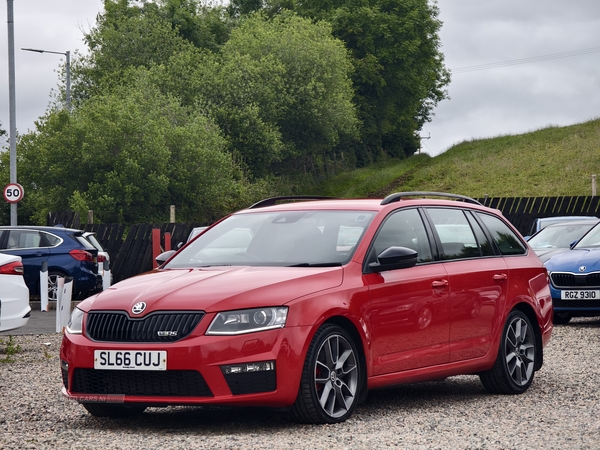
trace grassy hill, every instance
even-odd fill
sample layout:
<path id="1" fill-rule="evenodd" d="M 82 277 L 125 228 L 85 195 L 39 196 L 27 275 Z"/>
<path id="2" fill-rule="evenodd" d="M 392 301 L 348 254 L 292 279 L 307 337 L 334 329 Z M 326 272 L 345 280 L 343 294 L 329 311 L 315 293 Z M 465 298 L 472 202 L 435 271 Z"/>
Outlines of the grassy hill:
<path id="1" fill-rule="evenodd" d="M 585 123 L 563 127 L 550 127 L 524 134 L 469 141 L 458 144 L 436 158 L 421 154 L 402 160 L 388 160 L 372 166 L 341 174 L 315 187 L 313 193 L 342 197 L 382 197 L 392 192 L 407 191 L 437 191 L 457 193 L 477 198 L 486 195 L 493 197 L 587 196 L 592 194 L 592 175 L 597 174 L 598 190 L 600 194 L 600 118 Z"/>

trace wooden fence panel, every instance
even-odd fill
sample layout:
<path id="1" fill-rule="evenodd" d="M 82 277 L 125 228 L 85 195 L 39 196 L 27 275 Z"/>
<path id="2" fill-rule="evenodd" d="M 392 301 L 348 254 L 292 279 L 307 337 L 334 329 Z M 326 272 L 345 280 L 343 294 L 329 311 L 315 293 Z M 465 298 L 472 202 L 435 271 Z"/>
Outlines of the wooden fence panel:
<path id="1" fill-rule="evenodd" d="M 600 217 L 600 197 L 592 197 L 581 196 L 577 197 L 545 197 L 501 198 L 483 198 L 477 200 L 486 206 L 500 210 L 503 214 L 523 235 L 527 235 L 532 222 L 537 218 L 544 217 L 552 217 L 570 215 L 593 216 Z"/>

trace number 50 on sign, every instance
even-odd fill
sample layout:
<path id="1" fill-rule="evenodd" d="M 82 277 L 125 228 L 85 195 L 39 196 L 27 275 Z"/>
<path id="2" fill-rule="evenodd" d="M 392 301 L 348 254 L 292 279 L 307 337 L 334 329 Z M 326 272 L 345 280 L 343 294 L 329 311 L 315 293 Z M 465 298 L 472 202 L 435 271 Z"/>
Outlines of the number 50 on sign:
<path id="1" fill-rule="evenodd" d="M 10 183 L 4 187 L 3 195 L 6 201 L 10 203 L 16 203 L 22 200 L 24 195 L 24 191 L 22 186 L 17 183 Z"/>

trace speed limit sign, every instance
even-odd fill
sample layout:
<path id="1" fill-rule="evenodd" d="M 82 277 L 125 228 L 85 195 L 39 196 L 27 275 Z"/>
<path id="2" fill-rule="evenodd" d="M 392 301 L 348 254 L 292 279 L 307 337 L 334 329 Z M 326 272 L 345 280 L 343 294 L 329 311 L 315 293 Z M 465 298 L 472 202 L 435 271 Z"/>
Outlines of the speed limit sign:
<path id="1" fill-rule="evenodd" d="M 11 183 L 6 185 L 3 192 L 5 200 L 10 203 L 16 203 L 22 200 L 24 195 L 24 191 L 22 186 L 17 183 Z"/>

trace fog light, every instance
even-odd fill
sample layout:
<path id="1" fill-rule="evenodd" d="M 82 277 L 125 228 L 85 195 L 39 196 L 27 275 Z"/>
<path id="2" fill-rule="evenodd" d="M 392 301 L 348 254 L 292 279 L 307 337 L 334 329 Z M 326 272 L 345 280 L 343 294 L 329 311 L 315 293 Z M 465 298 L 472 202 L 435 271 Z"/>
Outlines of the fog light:
<path id="1" fill-rule="evenodd" d="M 240 364 L 232 365 L 226 365 L 220 367 L 224 375 L 234 374 L 256 372 L 267 371 L 271 371 L 275 370 L 275 361 L 264 361 L 260 362 L 256 362 Z"/>
<path id="2" fill-rule="evenodd" d="M 68 371 L 69 366 L 68 362 L 67 362 L 63 360 L 61 360 L 61 369 L 67 371 Z"/>

